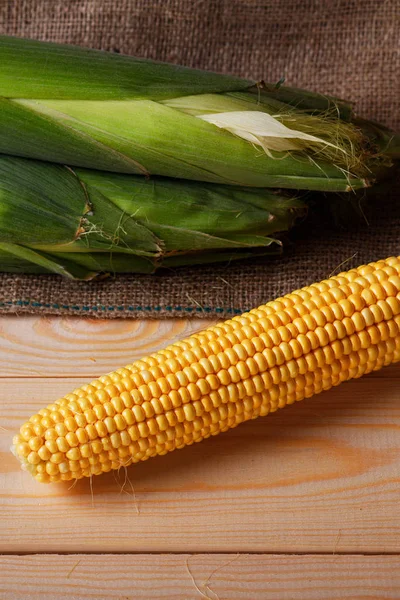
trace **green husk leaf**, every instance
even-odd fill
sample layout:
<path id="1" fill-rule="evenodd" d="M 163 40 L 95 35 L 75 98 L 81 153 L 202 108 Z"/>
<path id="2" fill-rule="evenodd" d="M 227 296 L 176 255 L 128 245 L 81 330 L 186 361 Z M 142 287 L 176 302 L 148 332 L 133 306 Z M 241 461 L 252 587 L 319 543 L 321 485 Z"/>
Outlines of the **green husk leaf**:
<path id="1" fill-rule="evenodd" d="M 150 98 L 156 100 L 197 93 L 220 92 L 247 88 L 254 85 L 254 81 L 170 64 L 68 45 L 4 36 L 0 36 L 0 84 L 1 96 L 9 98 L 48 98 L 93 100 L 98 99 L 113 100 Z"/>
<path id="2" fill-rule="evenodd" d="M 228 250 L 209 252 L 199 252 L 195 254 L 190 254 L 167 256 L 164 260 L 160 268 L 169 269 L 177 267 L 208 264 L 213 263 L 226 263 L 228 266 L 232 261 L 248 259 L 254 259 L 258 257 L 278 255 L 282 253 L 282 245 L 274 244 L 268 247 L 237 250 Z M 251 268 L 251 262 L 248 267 Z"/>
<path id="3" fill-rule="evenodd" d="M 153 274 L 162 264 L 162 259 L 153 259 L 132 254 L 103 252 L 69 253 L 58 252 L 50 255 L 60 264 L 68 264 L 72 262 L 78 267 L 82 269 L 82 272 L 88 275 L 94 273 L 95 276 L 102 275 L 114 275 L 120 273 Z M 90 278 L 86 275 L 85 279 Z"/>
<path id="4" fill-rule="evenodd" d="M 364 133 L 370 139 L 372 144 L 379 148 L 382 154 L 383 155 L 394 160 L 400 160 L 400 135 L 394 132 L 388 128 L 380 124 L 373 121 L 364 119 L 357 117 L 355 123 Z"/>
<path id="5" fill-rule="evenodd" d="M 50 160 L 64 164 L 89 166 L 104 170 L 108 151 L 111 155 L 108 170 L 145 174 L 152 174 L 234 185 L 245 185 L 249 186 L 342 191 L 364 187 L 369 183 L 363 178 L 354 177 L 332 163 L 298 153 L 277 153 L 271 158 L 248 142 L 213 125 L 164 105 L 150 101 L 137 101 L 111 102 L 89 101 L 84 102 L 55 100 L 36 101 L 24 100 L 12 103 L 16 106 L 15 121 L 11 109 L 0 114 L 0 152 L 24 155 L 44 160 Z"/>
<path id="6" fill-rule="evenodd" d="M 304 91 L 261 83 L 257 86 L 252 81 L 85 49 L 0 36 L 0 90 L 3 98 L 0 102 L 0 152 L 88 168 L 145 175 L 157 175 L 233 185 L 338 191 L 354 190 L 368 186 L 380 170 L 380 158 L 375 153 L 369 136 L 358 138 L 359 130 L 350 122 L 350 107 L 344 101 Z M 266 112 L 291 129 L 308 136 L 308 144 L 267 144 L 268 134 L 262 136 L 261 148 L 252 144 L 254 138 L 204 122 L 197 117 L 209 114 L 211 105 L 218 114 L 235 110 Z M 311 143 L 312 137 L 321 139 L 320 144 Z"/>
<path id="7" fill-rule="evenodd" d="M 86 280 L 91 279 L 97 275 L 95 271 L 89 271 L 84 265 L 83 269 L 77 262 L 68 260 L 30 249 L 30 248 L 16 244 L 11 244 L 0 242 L 0 252 L 11 256 L 20 261 L 20 265 L 24 263 L 30 263 L 40 268 L 34 272 L 47 272 L 62 275 L 72 279 L 82 279 Z M 1 271 L 6 269 L 1 265 Z M 2 258 L 2 254 L 0 254 L 0 259 Z"/>
<path id="8" fill-rule="evenodd" d="M 95 189 L 88 191 L 83 183 L 72 169 L 46 163 L 3 156 L 0 159 L 0 207 L 1 241 L 19 244 L 28 244 L 33 247 L 49 249 L 64 246 L 82 246 L 83 250 L 112 251 L 119 246 L 128 251 L 131 246 L 136 254 L 158 256 L 161 252 L 161 243 L 150 230 L 133 219 Z"/>
<path id="9" fill-rule="evenodd" d="M 95 188 L 85 186 L 84 181 L 80 178 L 78 179 L 85 188 L 90 205 L 90 210 L 82 220 L 84 230 L 74 242 L 69 245 L 70 251 L 79 251 L 104 252 L 125 252 L 143 256 L 156 257 L 162 254 L 164 242 L 155 235 L 149 228 L 142 224 L 130 213 L 122 210 L 99 190 Z"/>
<path id="10" fill-rule="evenodd" d="M 300 213 L 304 212 L 304 203 L 294 198 L 286 198 L 265 190 L 219 186 L 189 182 L 178 182 L 166 179 L 148 180 L 141 178 L 135 178 L 135 194 L 132 196 L 132 178 L 117 174 L 112 175 L 106 178 L 98 172 L 77 169 L 77 173 L 89 191 L 98 190 L 126 215 L 134 215 L 134 219 L 145 226 L 163 241 L 166 252 L 218 247 L 231 245 L 233 238 L 237 245 L 248 245 L 244 238 L 239 242 L 238 235 L 255 236 L 251 245 L 270 245 L 269 237 L 263 243 L 259 235 L 270 236 L 275 232 L 289 229 Z"/>
<path id="11" fill-rule="evenodd" d="M 82 219 L 88 208 L 87 198 L 79 180 L 63 167 L 11 157 L 1 156 L 0 161 L 0 207 L 1 241 L 5 242 L 21 244 L 27 243 L 34 244 L 41 242 L 45 239 L 47 244 L 57 244 L 70 242 L 78 236 Z"/>
<path id="12" fill-rule="evenodd" d="M 47 254 L 47 268 L 45 268 L 44 255 L 36 257 L 36 263 L 24 258 L 13 253 L 13 248 L 8 252 L 3 250 L 0 243 L 0 263 L 2 272 L 30 274 L 61 274 L 73 279 L 88 280 L 95 278 L 98 274 L 109 275 L 132 273 L 149 275 L 154 274 L 157 270 L 168 269 L 173 269 L 184 266 L 191 266 L 218 263 L 226 263 L 227 265 L 233 261 L 280 254 L 282 250 L 278 245 L 263 248 L 242 250 L 229 250 L 167 256 L 161 261 L 157 263 L 138 256 L 122 254 L 115 255 L 107 253 L 83 254 L 67 254 L 59 253 L 55 255 Z M 70 263 L 73 257 L 73 264 Z"/>
<path id="13" fill-rule="evenodd" d="M 267 83 L 263 81 L 248 91 L 254 95 L 256 103 L 265 103 L 269 104 L 273 100 L 313 114 L 323 114 L 335 112 L 340 119 L 346 121 L 350 122 L 352 118 L 353 114 L 352 104 L 348 101 L 332 96 L 297 88 L 289 87 L 283 85 Z"/>
<path id="14" fill-rule="evenodd" d="M 256 253 L 268 253 L 280 244 L 273 234 L 289 229 L 298 217 L 305 213 L 305 205 L 298 199 L 283 196 L 265 189 L 245 188 L 160 179 L 148 180 L 142 177 L 71 168 L 14 157 L 0 156 L 0 270 L 20 272 L 51 272 L 79 279 L 88 279 L 105 272 L 128 272 L 151 273 L 165 265 L 178 264 L 193 264 L 238 258 Z"/>
<path id="15" fill-rule="evenodd" d="M 0 153 L 43 160 L 64 164 L 76 165 L 84 167 L 93 166 L 98 169 L 121 172 L 144 173 L 144 167 L 118 150 L 97 140 L 78 128 L 62 122 L 33 108 L 40 105 L 34 101 L 32 109 L 28 103 L 24 104 L 20 102 L 0 97 Z"/>

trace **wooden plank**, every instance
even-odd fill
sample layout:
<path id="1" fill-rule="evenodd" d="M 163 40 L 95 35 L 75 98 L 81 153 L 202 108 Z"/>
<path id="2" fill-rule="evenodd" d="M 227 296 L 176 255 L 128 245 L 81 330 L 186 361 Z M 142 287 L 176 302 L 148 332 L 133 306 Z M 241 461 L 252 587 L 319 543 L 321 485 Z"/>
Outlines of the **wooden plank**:
<path id="1" fill-rule="evenodd" d="M 114 319 L 110 320 L 74 318 L 51 318 L 39 316 L 2 316 L 0 323 L 0 377 L 16 375 L 24 377 L 73 376 L 95 377 L 120 367 L 204 328 L 213 322 L 201 319 L 149 320 Z"/>
<path id="2" fill-rule="evenodd" d="M 64 393 L 80 383 L 80 379 L 2 379 L 0 391 L 0 526 L 0 552 L 129 552 L 167 551 L 214 552 L 400 552 L 400 405 L 399 401 L 400 371 L 398 366 L 396 378 L 366 378 L 352 382 L 264 418 L 253 421 L 212 439 L 132 467 L 127 472 L 137 495 L 134 499 L 128 480 L 124 488 L 124 472 L 118 484 L 111 473 L 93 480 L 93 504 L 88 480 L 81 481 L 71 490 L 64 484 L 45 485 L 34 482 L 27 473 L 23 473 L 9 450 L 12 434 L 22 421 L 48 401 Z"/>
<path id="3" fill-rule="evenodd" d="M 0 372 L 2 376 L 12 375 L 29 376 L 74 376 L 79 374 L 90 377 L 106 372 L 140 357 L 204 327 L 202 320 L 185 321 L 185 320 L 149 321 L 81 319 L 77 318 L 53 319 L 44 317 L 30 316 L 28 317 L 3 317 L 0 323 Z"/>
<path id="4" fill-rule="evenodd" d="M 142 320 L 116 319 L 109 320 L 72 318 L 51 318 L 39 316 L 2 316 L 0 320 L 0 378 L 12 376 L 27 377 L 82 377 L 85 381 L 120 367 L 207 327 L 217 322 L 201 319 Z M 397 377 L 396 366 L 387 368 L 372 375 L 376 377 Z"/>
<path id="5" fill-rule="evenodd" d="M 3 600 L 49 599 L 54 600 L 92 599 L 101 600 L 163 600 L 169 598 L 176 600 L 195 600 L 200 597 L 215 600 L 310 600 L 369 600 L 398 599 L 400 594 L 400 556 L 332 556 L 310 555 L 305 556 L 243 555 L 84 555 L 63 556 L 49 555 L 0 557 L 0 595 Z"/>

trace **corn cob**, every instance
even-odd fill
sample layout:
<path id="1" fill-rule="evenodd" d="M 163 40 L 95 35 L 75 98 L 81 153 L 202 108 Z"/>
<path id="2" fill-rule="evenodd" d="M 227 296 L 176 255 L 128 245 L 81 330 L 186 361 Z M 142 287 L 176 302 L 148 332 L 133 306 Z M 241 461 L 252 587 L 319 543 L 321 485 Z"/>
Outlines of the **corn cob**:
<path id="1" fill-rule="evenodd" d="M 157 175 L 235 185 L 331 191 L 344 191 L 367 187 L 396 154 L 395 135 L 377 126 L 371 128 L 367 121 L 353 123 L 350 105 L 340 100 L 289 88 L 282 88 L 244 79 L 81 48 L 0 36 L 0 152 L 88 168 L 145 175 Z"/>
<path id="2" fill-rule="evenodd" d="M 264 415 L 394 362 L 400 360 L 400 258 L 388 258 L 344 273 L 302 289 L 221 324 L 209 328 L 169 347 L 79 388 L 42 410 L 23 425 L 14 440 L 14 453 L 39 482 L 59 482 L 99 474 L 169 452 L 225 431 L 245 421 Z"/>

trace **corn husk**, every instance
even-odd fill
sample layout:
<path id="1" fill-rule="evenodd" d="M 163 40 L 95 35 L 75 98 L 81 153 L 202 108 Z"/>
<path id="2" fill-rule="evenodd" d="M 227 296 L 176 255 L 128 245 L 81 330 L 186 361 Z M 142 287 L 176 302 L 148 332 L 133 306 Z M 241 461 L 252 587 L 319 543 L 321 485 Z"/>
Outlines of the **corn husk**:
<path id="1" fill-rule="evenodd" d="M 143 175 L 156 175 L 233 185 L 331 191 L 347 191 L 366 187 L 376 178 L 382 167 L 390 164 L 393 143 L 372 132 L 366 123 L 353 124 L 350 105 L 343 101 L 293 89 L 156 62 L 86 49 L 2 36 L 0 42 L 0 152 L 87 168 Z"/>
<path id="2" fill-rule="evenodd" d="M 280 251 L 281 242 L 274 234 L 288 230 L 299 216 L 305 213 L 305 206 L 301 200 L 264 189 L 242 188 L 155 178 L 150 180 L 140 176 L 106 173 L 58 165 L 2 155 L 0 159 L 0 271 L 35 273 L 56 273 L 79 279 L 89 279 L 104 273 L 151 273 L 159 268 L 224 261 Z"/>

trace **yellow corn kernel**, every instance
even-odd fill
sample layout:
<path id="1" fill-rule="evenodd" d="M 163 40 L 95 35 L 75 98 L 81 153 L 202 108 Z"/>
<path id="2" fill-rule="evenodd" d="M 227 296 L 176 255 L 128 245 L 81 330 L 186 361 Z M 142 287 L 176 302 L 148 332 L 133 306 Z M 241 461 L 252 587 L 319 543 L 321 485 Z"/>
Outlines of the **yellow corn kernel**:
<path id="1" fill-rule="evenodd" d="M 52 462 L 47 462 L 46 465 L 46 473 L 51 476 L 55 476 L 60 473 L 58 465 Z"/>
<path id="2" fill-rule="evenodd" d="M 244 421 L 264 415 L 346 381 L 400 360 L 400 258 L 389 258 L 336 276 L 298 291 L 169 346 L 165 349 L 81 387 L 40 411 L 21 427 L 20 434 L 14 438 L 15 453 L 39 482 L 65 481 L 102 473 L 189 445 L 233 427 Z"/>

